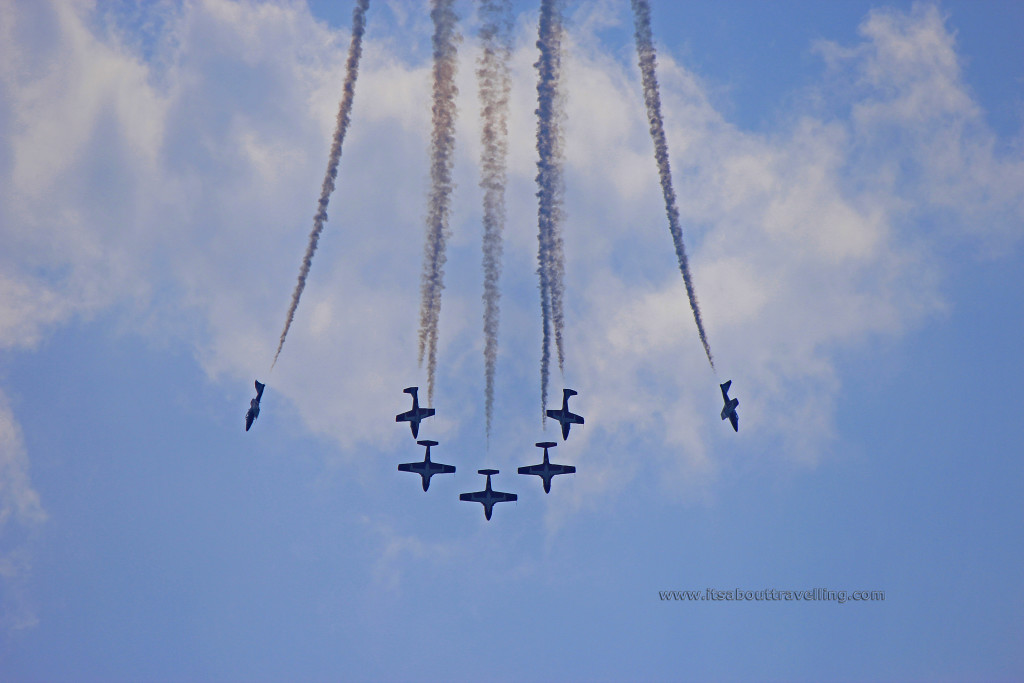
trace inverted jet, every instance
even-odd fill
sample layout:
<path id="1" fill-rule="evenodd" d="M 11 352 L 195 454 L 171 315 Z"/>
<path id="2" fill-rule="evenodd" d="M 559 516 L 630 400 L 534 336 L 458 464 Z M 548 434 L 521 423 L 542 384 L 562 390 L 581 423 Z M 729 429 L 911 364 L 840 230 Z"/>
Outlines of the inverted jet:
<path id="1" fill-rule="evenodd" d="M 728 392 L 731 385 L 731 380 L 728 381 L 720 386 L 725 404 L 721 412 L 721 419 L 724 420 L 728 419 L 737 433 L 738 431 L 738 415 L 736 409 L 740 403 L 737 398 L 729 399 Z"/>
<path id="2" fill-rule="evenodd" d="M 265 385 L 256 380 L 255 383 L 257 394 L 255 398 L 251 399 L 250 406 L 245 418 L 245 430 L 249 431 L 253 423 L 258 416 L 260 411 L 260 402 Z"/>
<path id="3" fill-rule="evenodd" d="M 417 439 L 420 423 L 422 420 L 435 414 L 435 410 L 431 408 L 421 408 L 418 403 L 418 387 L 409 387 L 403 390 L 406 393 L 411 394 L 413 403 L 412 409 L 406 412 L 396 415 L 395 422 L 409 422 L 413 437 Z"/>
<path id="4" fill-rule="evenodd" d="M 498 502 L 510 502 L 518 500 L 516 494 L 491 490 L 491 475 L 498 474 L 500 470 L 492 469 L 482 469 L 477 472 L 486 476 L 486 485 L 483 491 L 464 493 L 460 494 L 460 500 L 465 501 L 481 503 L 484 507 L 485 520 L 491 519 L 493 505 Z"/>
<path id="5" fill-rule="evenodd" d="M 432 446 L 437 446 L 439 442 L 428 440 L 417 441 L 418 444 L 426 447 L 426 451 L 424 460 L 420 462 L 404 463 L 398 465 L 398 470 L 403 471 L 416 473 L 420 475 L 422 479 L 422 487 L 424 491 L 428 490 L 431 476 L 436 474 L 453 473 L 457 470 L 455 466 L 432 462 L 430 458 L 430 450 Z"/>
<path id="6" fill-rule="evenodd" d="M 543 462 L 536 465 L 518 467 L 518 474 L 535 475 L 542 477 L 543 486 L 545 493 L 550 493 L 551 479 L 555 475 L 575 473 L 577 469 L 573 466 L 567 465 L 553 464 L 549 462 L 549 458 L 548 449 L 558 445 L 554 442 L 541 442 L 534 445 L 544 449 L 543 456 Z"/>
<path id="7" fill-rule="evenodd" d="M 561 423 L 561 428 L 563 440 L 566 440 L 572 424 L 584 424 L 584 418 L 577 414 L 572 413 L 568 408 L 567 402 L 569 397 L 577 394 L 577 392 L 571 389 L 563 389 L 563 400 L 561 409 L 551 409 L 546 411 L 547 416 L 552 418 Z"/>

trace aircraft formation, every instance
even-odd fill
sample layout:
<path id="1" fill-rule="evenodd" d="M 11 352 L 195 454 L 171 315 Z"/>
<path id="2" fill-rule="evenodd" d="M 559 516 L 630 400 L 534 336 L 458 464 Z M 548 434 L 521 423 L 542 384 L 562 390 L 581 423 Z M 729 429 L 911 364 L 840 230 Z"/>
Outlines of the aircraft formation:
<path id="1" fill-rule="evenodd" d="M 518 499 L 518 494 L 494 490 L 491 481 L 491 476 L 499 474 L 498 469 L 480 469 L 477 473 L 486 476 L 484 490 L 460 493 L 460 501 L 477 502 L 483 505 L 485 519 L 490 521 L 495 503 L 512 502 Z M 433 462 L 430 457 L 431 447 L 437 446 L 438 442 L 430 440 L 420 440 L 416 443 L 426 448 L 423 461 L 399 464 L 397 470 L 421 475 L 423 492 L 429 490 L 430 478 L 437 474 L 454 474 L 456 466 Z M 571 474 L 576 472 L 575 466 L 550 463 L 548 449 L 558 446 L 555 442 L 540 442 L 535 445 L 543 449 L 543 460 L 540 464 L 518 467 L 518 474 L 540 476 L 545 493 L 550 493 L 552 477 L 561 474 Z M 414 438 L 418 436 L 421 421 L 436 414 L 434 409 L 421 407 L 418 401 L 418 387 L 408 387 L 404 391 L 412 396 L 413 404 L 411 409 L 395 416 L 395 422 L 409 422 Z M 561 422 L 563 440 L 567 440 L 571 424 L 584 424 L 584 418 L 568 409 L 567 402 L 569 397 L 578 394 L 573 390 L 564 388 L 562 409 L 547 410 L 547 416 Z"/>
<path id="2" fill-rule="evenodd" d="M 567 341 L 564 243 L 561 226 L 564 216 L 564 94 L 562 86 L 563 40 L 567 33 L 559 0 L 539 0 L 536 116 L 538 265 L 541 316 L 540 401 L 543 414 L 559 422 L 564 442 L 573 425 L 584 425 L 583 417 L 570 411 L 568 402 L 578 392 L 564 388 L 561 408 L 546 409 L 551 366 L 556 363 L 564 382 Z M 498 344 L 501 261 L 506 199 L 509 111 L 514 20 L 511 0 L 488 0 L 479 4 L 481 54 L 477 72 L 481 119 L 480 187 L 484 189 L 482 247 L 484 279 L 484 406 L 486 434 L 491 432 Z M 455 127 L 458 116 L 456 76 L 460 38 L 455 0 L 431 0 L 430 19 L 434 25 L 430 147 L 430 187 L 427 204 L 418 343 L 418 365 L 427 369 L 426 402 L 433 402 L 447 242 L 451 227 Z M 634 35 L 644 103 L 671 239 L 699 338 L 712 371 L 717 373 L 690 269 L 671 172 L 656 65 L 649 0 L 630 0 L 634 18 Z M 352 30 L 334 136 L 309 239 L 270 369 L 275 366 L 293 321 L 327 217 L 327 208 L 335 186 L 344 140 L 349 129 L 370 0 L 353 0 Z M 418 386 L 404 389 L 412 398 L 411 410 L 396 415 L 395 422 L 408 422 L 414 440 L 426 450 L 422 461 L 398 464 L 398 470 L 418 474 L 426 493 L 433 475 L 455 473 L 455 466 L 431 461 L 431 448 L 439 445 L 434 440 L 418 440 L 421 423 L 436 411 L 419 405 Z M 550 463 L 549 449 L 557 444 L 546 440 L 535 445 L 543 450 L 543 462 L 518 468 L 518 474 L 540 476 L 545 493 L 549 493 L 553 476 L 575 473 L 575 466 Z M 516 494 L 493 490 L 491 479 L 497 469 L 481 469 L 486 481 L 483 490 L 461 494 L 459 500 L 482 503 L 486 520 L 490 520 L 494 503 L 518 500 Z M 720 385 L 724 404 L 720 415 L 738 432 L 738 399 L 729 397 L 731 379 Z M 244 419 L 247 432 L 258 417 L 265 385 L 256 380 L 256 394 Z"/>
<path id="3" fill-rule="evenodd" d="M 417 444 L 425 447 L 424 460 L 398 464 L 398 471 L 415 473 L 421 477 L 422 488 L 424 492 L 428 491 L 432 475 L 456 473 L 455 465 L 431 461 L 431 448 L 440 445 L 436 440 L 417 440 Z M 557 446 L 557 442 L 539 442 L 534 445 L 543 449 L 542 463 L 518 467 L 518 474 L 540 476 L 545 494 L 550 493 L 552 477 L 563 474 L 574 474 L 577 467 L 550 462 L 549 449 Z M 493 490 L 490 476 L 500 474 L 498 469 L 482 469 L 477 472 L 486 477 L 484 490 L 460 493 L 460 501 L 477 502 L 483 504 L 486 521 L 491 519 L 494 504 L 501 502 L 512 502 L 518 499 L 518 494 Z M 417 439 L 422 421 L 435 415 L 435 409 L 419 406 L 418 387 L 407 387 L 403 392 L 412 395 L 412 408 L 395 416 L 395 423 L 408 422 L 413 438 Z M 560 423 L 563 441 L 567 440 L 572 424 L 585 425 L 584 417 L 572 412 L 568 406 L 569 398 L 578 394 L 575 390 L 564 388 L 561 408 L 547 410 L 545 415 Z M 733 381 L 729 380 L 720 386 L 724 402 L 720 419 L 729 420 L 734 430 L 738 432 L 738 418 L 737 409 L 740 401 L 727 395 Z M 250 402 L 250 407 L 245 416 L 245 431 L 249 431 L 260 412 L 260 402 L 266 385 L 256 380 L 255 385 L 257 395 Z"/>

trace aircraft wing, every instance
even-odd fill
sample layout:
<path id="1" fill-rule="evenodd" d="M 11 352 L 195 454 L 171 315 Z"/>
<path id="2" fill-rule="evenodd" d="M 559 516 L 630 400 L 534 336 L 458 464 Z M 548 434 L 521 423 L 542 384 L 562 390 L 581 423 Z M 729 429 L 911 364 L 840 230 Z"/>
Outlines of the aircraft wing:
<path id="1" fill-rule="evenodd" d="M 456 471 L 456 467 L 452 465 L 442 464 L 437 464 L 440 468 L 437 473 L 443 474 L 444 473 L 453 473 Z"/>
<path id="2" fill-rule="evenodd" d="M 417 467 L 423 464 L 421 463 L 403 463 L 398 465 L 398 470 L 401 471 L 419 473 L 421 467 Z"/>
<path id="3" fill-rule="evenodd" d="M 397 422 L 407 421 L 411 421 L 415 419 L 414 411 L 410 410 L 400 414 L 396 415 L 395 420 Z"/>
<path id="4" fill-rule="evenodd" d="M 491 494 L 494 502 L 511 502 L 517 500 L 517 494 L 508 493 L 497 491 L 492 491 Z"/>
<path id="5" fill-rule="evenodd" d="M 567 423 L 576 424 L 584 424 L 584 418 L 580 415 L 558 409 L 551 409 L 547 411 L 547 416 L 558 421 L 563 424 Z"/>
<path id="6" fill-rule="evenodd" d="M 487 491 L 479 491 L 460 494 L 460 501 L 478 502 L 483 503 L 487 500 Z"/>
<path id="7" fill-rule="evenodd" d="M 520 474 L 543 476 L 550 472 L 552 476 L 562 474 L 576 473 L 575 466 L 550 463 L 546 467 L 542 464 L 519 467 L 517 472 Z"/>
<path id="8" fill-rule="evenodd" d="M 734 411 L 729 414 L 728 418 L 734 429 L 734 431 L 738 432 L 738 414 Z"/>

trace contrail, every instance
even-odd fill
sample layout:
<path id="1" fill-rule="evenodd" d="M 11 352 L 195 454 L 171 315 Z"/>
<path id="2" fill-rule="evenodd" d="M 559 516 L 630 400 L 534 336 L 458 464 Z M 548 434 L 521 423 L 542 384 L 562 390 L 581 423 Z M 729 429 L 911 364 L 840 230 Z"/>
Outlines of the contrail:
<path id="1" fill-rule="evenodd" d="M 560 227 L 563 214 L 562 142 L 560 125 L 564 116 L 562 94 L 559 89 L 561 69 L 561 43 L 563 28 L 560 0 L 542 0 L 540 9 L 538 46 L 541 56 L 534 66 L 538 69 L 537 148 L 539 159 L 537 163 L 538 205 L 538 272 L 540 283 L 543 326 L 543 340 L 541 366 L 542 418 L 546 404 L 550 357 L 551 333 L 553 327 L 560 370 L 564 371 L 563 328 L 563 299 L 564 255 Z"/>
<path id="2" fill-rule="evenodd" d="M 658 81 L 656 75 L 656 57 L 653 45 L 649 5 L 647 0 L 631 0 L 635 24 L 635 39 L 642 78 L 645 102 L 650 131 L 655 149 L 655 157 L 658 168 L 670 230 L 687 294 L 701 341 L 712 369 L 714 364 L 694 289 L 683 242 L 676 197 L 672 184 L 668 150 L 662 116 Z"/>
<path id="3" fill-rule="evenodd" d="M 303 259 L 295 288 L 271 368 L 275 365 L 294 317 L 311 265 L 313 256 L 317 248 L 319 239 L 328 217 L 326 210 L 333 190 L 341 155 L 342 145 L 349 123 L 362 47 L 362 40 L 365 29 L 365 17 L 369 4 L 369 0 L 357 0 L 352 17 L 352 35 L 346 63 L 346 75 L 343 88 L 343 96 L 339 106 L 335 131 L 326 172 L 307 248 Z"/>
<path id="4" fill-rule="evenodd" d="M 511 84 L 509 70 L 511 47 L 512 14 L 509 0 L 480 0 L 480 14 L 483 22 L 480 31 L 483 52 L 478 61 L 477 75 L 483 125 L 482 130 L 481 174 L 480 187 L 484 190 L 483 207 L 484 334 L 486 435 L 490 436 L 493 411 L 495 370 L 498 348 L 500 290 L 499 285 L 503 247 L 502 238 L 505 221 L 506 162 L 508 147 L 508 107 Z"/>
<path id="5" fill-rule="evenodd" d="M 450 196 L 453 188 L 452 174 L 453 154 L 455 141 L 456 99 L 458 92 L 455 82 L 457 67 L 457 43 L 460 38 L 456 31 L 457 17 L 453 9 L 454 0 L 433 0 L 431 14 L 434 23 L 433 48 L 433 86 L 431 160 L 431 188 L 428 204 L 427 229 L 421 285 L 421 300 L 418 359 L 421 366 L 425 353 L 428 358 L 428 401 L 432 401 L 435 382 L 439 314 L 443 287 L 446 242 L 449 235 Z"/>

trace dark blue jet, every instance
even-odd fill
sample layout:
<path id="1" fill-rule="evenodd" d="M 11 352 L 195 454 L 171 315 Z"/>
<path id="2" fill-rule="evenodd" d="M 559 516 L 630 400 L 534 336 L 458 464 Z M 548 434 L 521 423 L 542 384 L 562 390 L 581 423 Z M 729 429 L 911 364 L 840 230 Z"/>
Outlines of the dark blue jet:
<path id="1" fill-rule="evenodd" d="M 569 396 L 578 395 L 576 391 L 569 389 L 563 389 L 563 401 L 561 409 L 555 409 L 547 410 L 546 415 L 561 423 L 561 428 L 563 440 L 566 440 L 572 424 L 584 424 L 584 418 L 577 414 L 572 413 L 568 408 L 567 403 Z"/>
<path id="2" fill-rule="evenodd" d="M 453 473 L 457 470 L 455 466 L 432 462 L 430 459 L 430 447 L 438 445 L 438 442 L 429 440 L 416 441 L 418 444 L 426 447 L 426 451 L 424 460 L 420 462 L 398 464 L 398 471 L 414 472 L 420 475 L 422 479 L 422 487 L 424 491 L 428 490 L 431 476 L 436 474 Z"/>
<path id="3" fill-rule="evenodd" d="M 555 464 L 549 463 L 548 449 L 558 445 L 554 442 L 541 442 L 534 445 L 544 449 L 543 460 L 541 464 L 519 467 L 517 473 L 528 475 L 536 475 L 542 478 L 545 493 L 550 493 L 551 480 L 554 475 L 575 473 L 577 469 L 573 466 Z"/>
<path id="4" fill-rule="evenodd" d="M 737 398 L 730 399 L 728 395 L 728 391 L 731 385 L 731 380 L 729 380 L 720 386 L 725 404 L 721 412 L 721 419 L 724 420 L 728 419 L 737 433 L 738 431 L 738 415 L 736 409 L 740 403 Z"/>
<path id="5" fill-rule="evenodd" d="M 499 470 L 493 469 L 482 469 L 477 472 L 486 476 L 486 485 L 483 491 L 464 493 L 460 494 L 460 500 L 465 501 L 481 503 L 484 507 L 485 520 L 491 519 L 493 505 L 498 502 L 510 502 L 518 500 L 516 494 L 502 492 L 492 490 L 491 485 L 491 475 L 499 474 Z"/>
<path id="6" fill-rule="evenodd" d="M 396 415 L 395 422 L 401 422 L 405 421 L 410 423 L 411 430 L 414 438 L 418 438 L 418 432 L 420 424 L 422 420 L 435 414 L 435 410 L 431 408 L 421 408 L 418 403 L 418 396 L 417 398 L 418 387 L 410 387 L 403 390 L 404 392 L 412 395 L 413 404 L 411 410 L 400 414 Z"/>
<path id="7" fill-rule="evenodd" d="M 251 400 L 249 409 L 245 418 L 245 428 L 248 432 L 253 423 L 258 416 L 260 411 L 260 402 L 265 385 L 256 380 L 255 383 L 257 394 L 255 398 Z"/>

